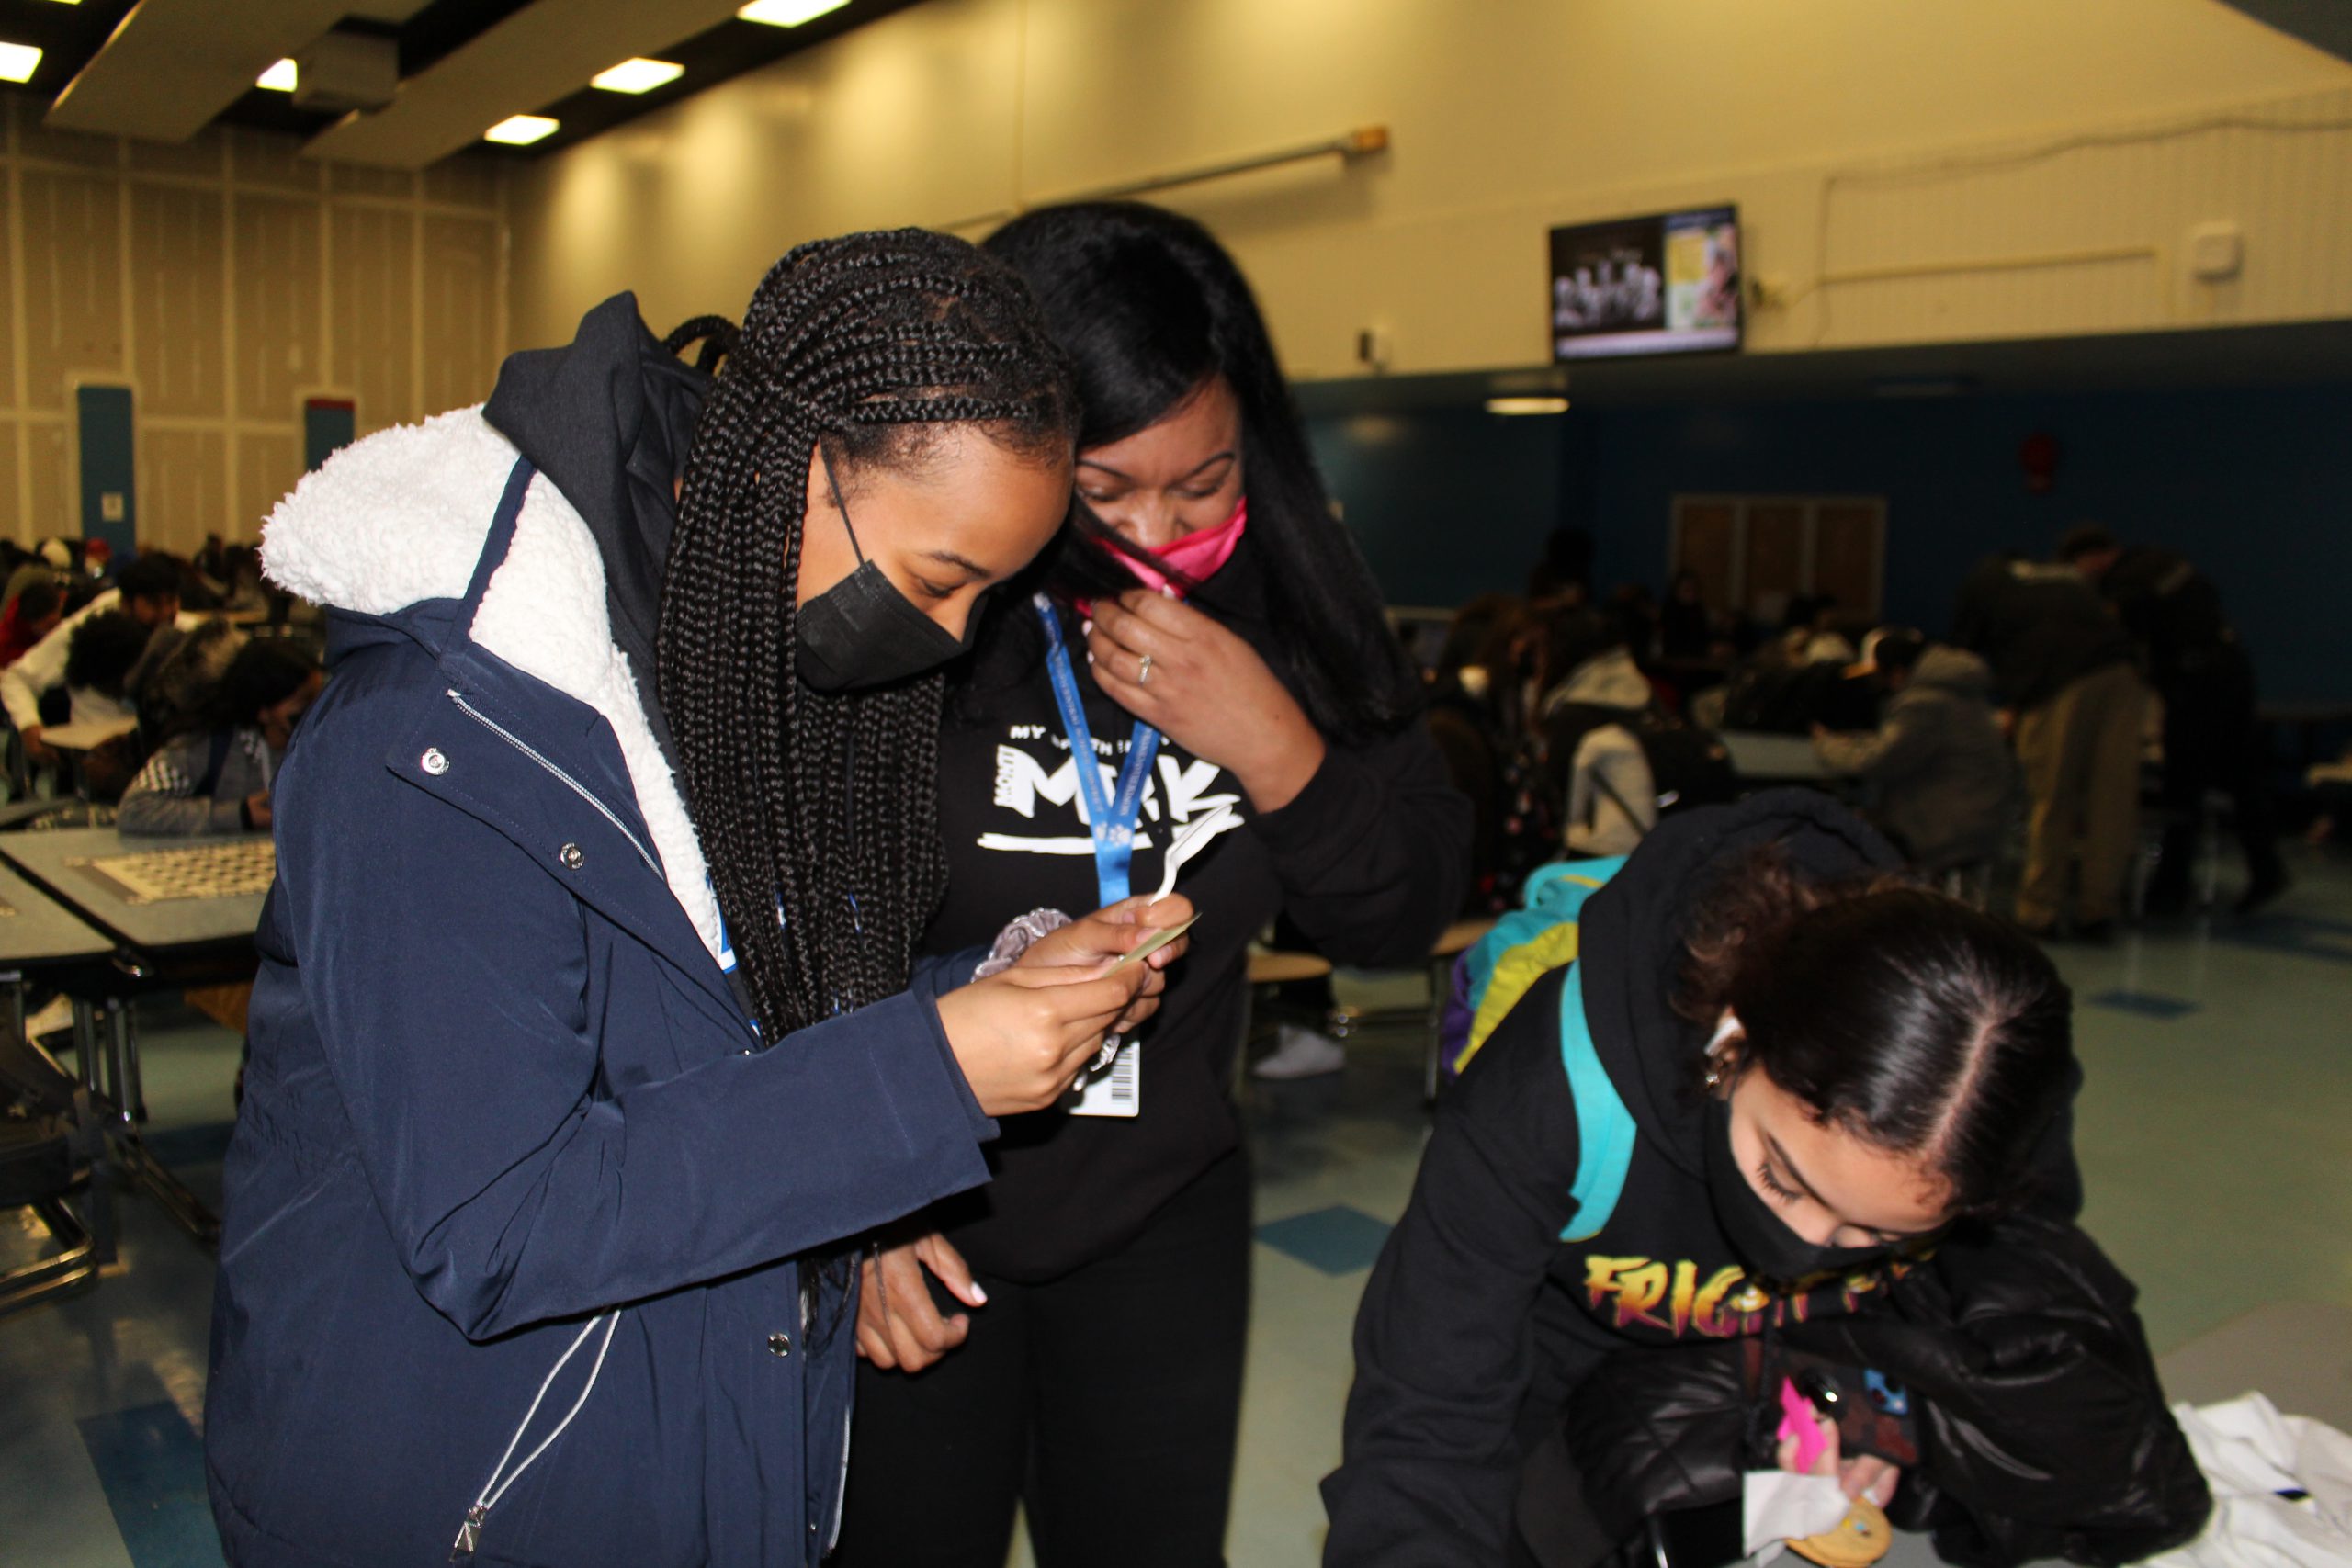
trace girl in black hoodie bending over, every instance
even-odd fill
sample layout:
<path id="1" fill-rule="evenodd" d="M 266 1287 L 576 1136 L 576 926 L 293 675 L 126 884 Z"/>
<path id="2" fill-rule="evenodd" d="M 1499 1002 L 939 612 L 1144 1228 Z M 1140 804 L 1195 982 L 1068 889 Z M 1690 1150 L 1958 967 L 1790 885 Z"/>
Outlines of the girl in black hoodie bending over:
<path id="1" fill-rule="evenodd" d="M 1566 1562 L 1532 1541 L 1591 1539 L 1595 1529 L 1560 1431 L 1571 1391 L 1619 1348 L 1700 1345 L 1849 1313 L 1953 1220 L 2030 1203 L 2069 1217 L 2080 1204 L 2068 1112 L 2076 1083 L 2067 989 L 2038 946 L 2005 923 L 1900 880 L 1898 857 L 1861 821 L 1815 793 L 1786 790 L 1665 820 L 1582 909 L 1579 960 L 1533 986 L 1478 1052 L 1444 1101 L 1411 1199 L 1370 1280 L 1356 1325 L 1357 1377 L 1347 1406 L 1344 1463 L 1323 1485 L 1331 1521 L 1326 1564 Z M 1866 1455 L 1843 1461 L 1846 1492 L 1885 1504 L 1900 1477 Z M 1622 1150 L 1601 1181 L 1581 1146 L 1615 1128 Z M 1591 1050 L 1570 1048 L 1579 1020 Z"/>
<path id="2" fill-rule="evenodd" d="M 1077 910 L 1159 886 L 1171 834 L 1230 813 L 1179 884 L 1202 915 L 1162 1013 L 1080 1105 L 1005 1120 L 988 1188 L 931 1212 L 869 1264 L 860 1315 L 860 1400 L 843 1549 L 857 1568 L 1001 1567 L 1020 1498 L 1041 1568 L 1220 1562 L 1238 1414 L 1250 1245 L 1250 1178 L 1229 1088 L 1247 1004 L 1247 943 L 1281 911 L 1335 961 L 1417 965 L 1462 902 L 1471 817 L 1419 721 L 1419 682 L 1388 628 L 1371 576 L 1329 508 L 1261 320 L 1236 265 L 1197 223 L 1143 206 L 1091 204 L 1039 210 L 1009 224 L 984 247 L 1023 275 L 1076 369 L 1081 411 L 1074 513 L 1032 599 L 1015 592 L 1000 604 L 943 722 L 939 794 L 950 889 L 926 944 L 953 949 L 1031 909 Z M 1095 844 L 1090 829 L 1104 820 L 1134 826 L 1132 845 Z"/>

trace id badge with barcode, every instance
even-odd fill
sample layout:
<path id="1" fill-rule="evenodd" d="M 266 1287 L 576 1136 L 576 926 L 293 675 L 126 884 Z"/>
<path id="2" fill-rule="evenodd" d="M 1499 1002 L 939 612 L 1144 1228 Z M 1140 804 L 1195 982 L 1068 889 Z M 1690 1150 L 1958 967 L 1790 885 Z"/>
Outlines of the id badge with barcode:
<path id="1" fill-rule="evenodd" d="M 1140 1043 L 1132 1037 L 1124 1042 L 1107 1067 L 1088 1073 L 1063 1100 L 1069 1115 L 1133 1118 L 1140 1113 Z"/>

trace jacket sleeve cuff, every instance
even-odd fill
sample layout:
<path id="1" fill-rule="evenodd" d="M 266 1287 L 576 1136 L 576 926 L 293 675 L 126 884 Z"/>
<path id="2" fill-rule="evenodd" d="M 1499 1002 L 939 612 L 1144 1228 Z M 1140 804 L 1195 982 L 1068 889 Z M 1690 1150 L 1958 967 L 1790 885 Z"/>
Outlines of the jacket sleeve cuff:
<path id="1" fill-rule="evenodd" d="M 987 955 L 987 949 L 978 948 L 919 963 L 910 988 L 944 1069 L 963 1109 L 976 1142 L 991 1142 L 998 1134 L 997 1123 L 981 1109 L 945 1034 L 936 1004 L 939 997 L 965 983 L 978 962 Z"/>
<path id="2" fill-rule="evenodd" d="M 917 956 L 912 965 L 909 989 L 932 1001 L 971 981 L 978 965 L 989 956 L 990 948 L 981 945 L 946 954 Z"/>

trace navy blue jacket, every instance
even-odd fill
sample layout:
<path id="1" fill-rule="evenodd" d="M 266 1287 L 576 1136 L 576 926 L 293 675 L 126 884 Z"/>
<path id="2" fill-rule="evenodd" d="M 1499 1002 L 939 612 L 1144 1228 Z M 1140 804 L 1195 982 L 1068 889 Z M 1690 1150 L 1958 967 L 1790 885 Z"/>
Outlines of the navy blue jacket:
<path id="1" fill-rule="evenodd" d="M 612 726 L 595 711 L 472 643 L 470 602 L 439 598 L 384 618 L 337 612 L 330 620 L 331 685 L 306 719 L 276 789 L 278 874 L 262 919 L 245 1097 L 230 1154 L 206 1432 L 210 1489 L 232 1562 L 438 1565 L 494 1472 L 513 1473 L 579 1402 L 573 1419 L 481 1518 L 472 1562 L 481 1564 L 797 1565 L 819 1557 L 833 1531 L 853 1380 L 854 1291 L 793 1260 L 986 1179 L 978 1143 L 992 1134 L 949 1054 L 929 985 L 762 1046 L 727 980 L 662 878 Z M 968 976 L 967 956 L 932 973 Z"/>

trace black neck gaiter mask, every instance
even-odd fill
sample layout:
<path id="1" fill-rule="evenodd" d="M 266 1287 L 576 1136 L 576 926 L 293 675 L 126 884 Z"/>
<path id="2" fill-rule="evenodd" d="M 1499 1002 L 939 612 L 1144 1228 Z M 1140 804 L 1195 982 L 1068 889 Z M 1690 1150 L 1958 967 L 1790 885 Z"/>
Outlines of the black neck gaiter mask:
<path id="1" fill-rule="evenodd" d="M 1768 1285 L 1786 1288 L 1815 1278 L 1843 1273 L 1884 1258 L 1892 1249 L 1883 1246 L 1843 1248 L 1813 1244 L 1793 1231 L 1750 1183 L 1740 1168 L 1730 1137 L 1730 1107 L 1727 1100 L 1710 1096 L 1706 1106 L 1705 1173 L 1712 1204 L 1719 1224 L 1752 1276 Z"/>

